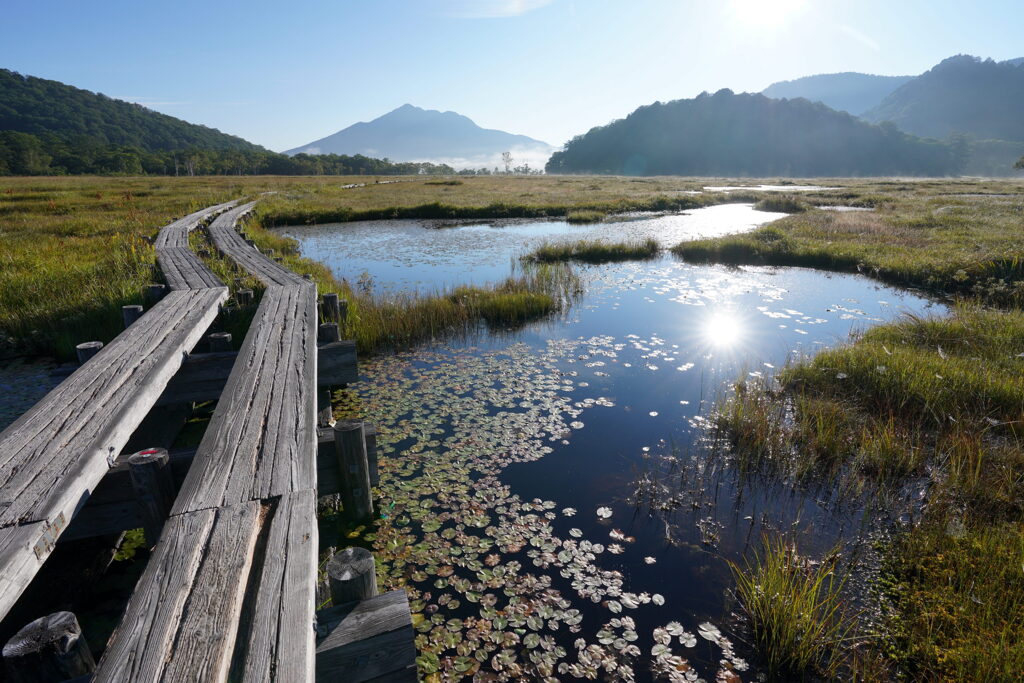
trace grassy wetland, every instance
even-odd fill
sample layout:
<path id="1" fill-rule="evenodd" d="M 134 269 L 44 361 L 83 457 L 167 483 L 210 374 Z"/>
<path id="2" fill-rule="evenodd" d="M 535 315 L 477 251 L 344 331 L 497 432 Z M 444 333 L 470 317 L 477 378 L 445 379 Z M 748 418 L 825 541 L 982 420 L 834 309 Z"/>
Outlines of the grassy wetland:
<path id="1" fill-rule="evenodd" d="M 343 337 L 356 339 L 368 362 L 362 371 L 379 381 L 338 394 L 335 414 L 378 421 L 382 454 L 381 521 L 364 528 L 336 532 L 378 552 L 382 586 L 407 588 L 413 607 L 423 678 L 452 681 L 485 669 L 500 677 L 632 676 L 684 680 L 690 671 L 734 682 L 761 670 L 772 679 L 1009 680 L 1024 668 L 1024 450 L 1022 446 L 1024 341 L 1024 185 L 1010 181 L 829 180 L 808 191 L 733 190 L 704 192 L 704 186 L 753 186 L 755 182 L 673 178 L 489 177 L 368 183 L 359 178 L 3 179 L 0 221 L 0 325 L 12 351 L 66 355 L 77 341 L 116 335 L 121 305 L 141 300 L 141 287 L 159 277 L 147 239 L 173 217 L 218 201 L 268 192 L 247 232 L 263 248 L 274 248 L 290 268 L 313 275 L 321 291 L 338 291 L 351 305 Z M 800 323 L 822 346 L 784 353 L 765 370 L 705 379 L 661 404 L 645 406 L 612 383 L 624 366 L 667 379 L 644 386 L 652 394 L 691 379 L 685 349 L 674 350 L 666 335 L 606 335 L 588 324 L 564 339 L 525 329 L 523 343 L 478 350 L 441 344 L 468 330 L 505 330 L 561 312 L 599 281 L 583 276 L 561 262 L 603 263 L 637 292 L 622 295 L 622 312 L 646 306 L 648 294 L 692 301 L 711 313 L 721 301 L 702 292 L 747 287 L 785 303 L 785 289 L 826 287 L 825 280 L 775 280 L 769 265 L 851 272 L 956 301 L 945 316 L 916 312 L 881 325 L 872 310 L 853 320 L 854 304 L 830 312 L 835 331 L 861 325 L 846 344 L 814 331 L 815 316 L 777 311 L 789 334 Z M 722 540 L 702 498 L 693 501 L 698 540 L 684 536 L 679 518 L 628 522 L 631 503 L 602 490 L 570 508 L 526 464 L 552 467 L 539 457 L 578 439 L 579 477 L 594 466 L 588 454 L 610 440 L 597 417 L 621 410 L 623 421 L 690 419 L 685 438 L 729 464 L 749 486 L 863 500 L 910 499 L 913 513 L 873 540 L 877 565 L 866 580 L 856 562 L 810 527 L 759 524 L 764 540 L 734 545 Z M 675 212 L 737 201 L 792 215 L 746 234 L 686 242 L 673 248 L 677 262 L 652 260 L 660 247 L 579 240 L 552 244 L 531 254 L 536 263 L 490 285 L 467 285 L 430 293 L 381 292 L 333 273 L 272 228 L 369 219 L 560 218 L 580 227 L 630 212 Z M 737 619 L 688 624 L 676 607 L 692 592 L 721 593 Z M 717 562 L 718 575 L 674 573 L 670 559 L 689 552 L 702 573 Z M 210 266 L 235 289 L 253 285 L 216 258 Z M 734 387 L 715 402 L 703 388 L 711 380 Z M 617 291 L 605 295 L 603 312 L 620 310 Z M 670 405 L 706 404 L 674 419 Z M 693 270 L 708 261 L 749 268 Z M 691 506 L 674 488 L 665 506 Z M 729 319 L 716 319 L 713 335 L 728 336 Z M 653 478 L 648 485 L 670 490 L 669 477 Z M 644 557 L 624 572 L 618 558 Z M 691 293 L 671 289 L 689 277 Z M 836 275 L 836 292 L 852 282 Z"/>

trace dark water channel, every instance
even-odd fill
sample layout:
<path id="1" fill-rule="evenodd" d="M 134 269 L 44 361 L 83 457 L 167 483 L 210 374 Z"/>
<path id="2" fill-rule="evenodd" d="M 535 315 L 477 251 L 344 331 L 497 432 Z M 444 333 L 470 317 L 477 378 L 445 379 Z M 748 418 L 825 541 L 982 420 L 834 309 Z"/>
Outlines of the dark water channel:
<path id="1" fill-rule="evenodd" d="M 841 342 L 852 333 L 906 312 L 941 312 L 941 305 L 861 277 L 804 270 L 686 265 L 668 256 L 654 261 L 581 268 L 587 291 L 565 314 L 522 329 L 361 361 L 361 381 L 345 393 L 345 408 L 379 425 L 382 453 L 381 520 L 369 538 L 384 565 L 386 587 L 407 586 L 416 616 L 423 673 L 450 680 L 482 670 L 506 680 L 567 680 L 591 674 L 617 680 L 714 680 L 717 674 L 755 680 L 758 666 L 731 614 L 729 560 L 742 562 L 765 532 L 791 534 L 812 558 L 870 536 L 885 520 L 831 491 L 800 491 L 781 481 L 742 481 L 725 457 L 700 446 L 710 408 L 739 378 L 771 376 L 789 360 Z M 350 280 L 367 271 L 378 289 L 439 289 L 456 283 L 494 281 L 508 274 L 512 257 L 540 239 L 653 235 L 671 245 L 688 235 L 744 231 L 778 216 L 736 205 L 582 228 L 557 222 L 472 225 L 439 229 L 410 220 L 283 230 L 301 241 L 303 254 L 326 262 Z"/>

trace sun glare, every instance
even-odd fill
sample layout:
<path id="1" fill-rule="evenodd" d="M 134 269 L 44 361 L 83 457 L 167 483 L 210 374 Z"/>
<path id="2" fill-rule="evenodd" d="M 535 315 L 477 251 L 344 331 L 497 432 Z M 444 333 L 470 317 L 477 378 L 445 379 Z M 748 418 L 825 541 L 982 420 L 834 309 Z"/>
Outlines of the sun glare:
<path id="1" fill-rule="evenodd" d="M 709 345 L 720 348 L 729 348 L 738 344 L 744 336 L 744 327 L 741 321 L 734 312 L 719 312 L 711 315 L 704 323 L 703 336 Z"/>
<path id="2" fill-rule="evenodd" d="M 748 25 L 770 29 L 776 28 L 784 24 L 806 4 L 806 0 L 730 0 L 732 11 L 736 18 Z"/>

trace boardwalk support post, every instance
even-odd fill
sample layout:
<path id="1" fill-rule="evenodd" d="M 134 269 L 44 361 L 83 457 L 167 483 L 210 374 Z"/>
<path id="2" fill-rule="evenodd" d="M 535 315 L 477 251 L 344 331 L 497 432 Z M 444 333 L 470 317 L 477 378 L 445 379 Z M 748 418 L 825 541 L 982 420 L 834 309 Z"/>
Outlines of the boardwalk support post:
<path id="1" fill-rule="evenodd" d="M 340 323 L 341 321 L 339 298 L 336 293 L 325 293 L 323 296 L 323 316 L 326 322 Z"/>
<path id="2" fill-rule="evenodd" d="M 317 342 L 323 344 L 336 342 L 340 340 L 340 335 L 338 325 L 336 322 L 327 322 L 319 325 Z"/>
<path id="3" fill-rule="evenodd" d="M 331 400 L 331 392 L 327 387 L 318 391 L 317 423 L 319 427 L 329 427 L 333 425 L 334 421 Z M 318 343 L 332 343 L 340 340 L 340 336 L 337 323 L 322 323 L 318 329 Z"/>
<path id="4" fill-rule="evenodd" d="M 76 347 L 76 353 L 77 359 L 80 365 L 84 364 L 99 352 L 103 347 L 103 342 L 97 341 L 92 341 L 79 344 Z"/>
<path id="5" fill-rule="evenodd" d="M 370 483 L 372 487 L 379 486 L 380 479 L 377 452 L 377 430 L 375 425 L 365 422 L 363 428 L 367 454 L 367 459 Z"/>
<path id="6" fill-rule="evenodd" d="M 365 600 L 377 596 L 375 564 L 373 555 L 365 548 L 349 547 L 335 554 L 326 566 L 333 604 L 337 606 L 349 602 Z"/>
<path id="7" fill-rule="evenodd" d="M 210 352 L 217 352 L 232 351 L 232 337 L 231 333 L 225 332 L 216 332 L 208 335 L 207 337 Z"/>
<path id="8" fill-rule="evenodd" d="M 122 312 L 124 327 L 127 328 L 143 315 L 143 307 L 140 305 L 126 305 L 122 307 Z"/>
<path id="9" fill-rule="evenodd" d="M 144 298 L 146 305 L 151 307 L 160 301 L 165 296 L 167 289 L 165 284 L 149 284 L 144 291 Z"/>
<path id="10" fill-rule="evenodd" d="M 345 420 L 334 424 L 335 448 L 342 479 L 341 486 L 341 495 L 346 514 L 356 520 L 368 519 L 373 513 L 373 508 L 367 459 L 366 443 L 364 438 L 362 422 Z"/>
<path id="11" fill-rule="evenodd" d="M 175 498 L 175 491 L 167 449 L 154 448 L 137 452 L 128 458 L 129 474 L 143 526 L 148 547 L 156 545 Z"/>
<path id="12" fill-rule="evenodd" d="M 239 289 L 235 294 L 236 301 L 239 307 L 246 307 L 252 305 L 254 298 L 252 289 Z"/>
<path id="13" fill-rule="evenodd" d="M 92 674 L 97 667 L 74 613 L 63 611 L 39 618 L 24 627 L 3 646 L 3 654 L 5 679 L 17 683 L 46 683 L 60 681 Z"/>

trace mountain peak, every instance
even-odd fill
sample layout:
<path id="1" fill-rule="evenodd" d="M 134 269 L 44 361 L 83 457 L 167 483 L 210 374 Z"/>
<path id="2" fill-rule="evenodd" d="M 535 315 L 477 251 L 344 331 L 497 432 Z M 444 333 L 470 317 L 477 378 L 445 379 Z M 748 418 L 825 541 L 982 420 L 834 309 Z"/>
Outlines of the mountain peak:
<path id="1" fill-rule="evenodd" d="M 370 121 L 355 124 L 324 138 L 285 152 L 292 155 L 297 153 L 363 155 L 395 161 L 447 163 L 456 167 L 492 167 L 500 164 L 502 152 L 511 151 L 515 160 L 537 166 L 542 165 L 553 150 L 548 144 L 525 136 L 481 128 L 469 118 L 456 112 L 425 109 L 407 103 Z"/>

